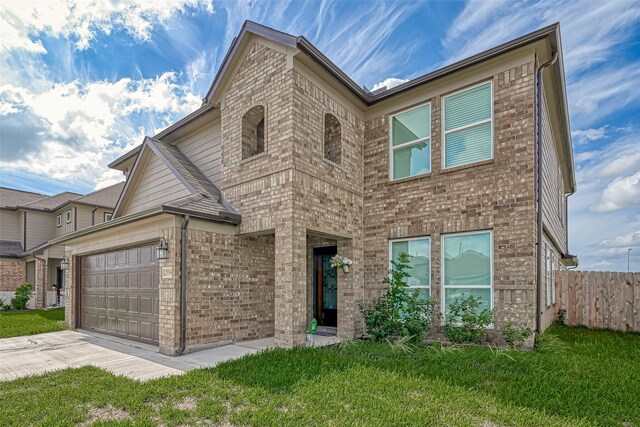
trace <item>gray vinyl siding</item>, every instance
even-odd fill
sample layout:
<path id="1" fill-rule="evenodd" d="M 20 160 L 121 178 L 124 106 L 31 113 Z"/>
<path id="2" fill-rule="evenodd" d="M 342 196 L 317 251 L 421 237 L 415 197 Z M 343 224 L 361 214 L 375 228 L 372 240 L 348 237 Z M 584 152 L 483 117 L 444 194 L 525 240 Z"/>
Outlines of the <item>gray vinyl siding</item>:
<path id="1" fill-rule="evenodd" d="M 159 158 L 152 154 L 137 184 L 126 209 L 125 214 L 126 215 L 142 211 L 159 206 L 163 204 L 191 194 L 187 189 Z"/>
<path id="2" fill-rule="evenodd" d="M 221 134 L 220 121 L 219 119 L 203 127 L 180 139 L 176 143 L 181 152 L 215 184 L 219 186 L 221 177 Z"/>
<path id="3" fill-rule="evenodd" d="M 30 249 L 53 238 L 55 235 L 55 217 L 52 217 L 51 213 L 35 211 L 27 211 L 27 222 L 26 249 Z"/>
<path id="4" fill-rule="evenodd" d="M 20 216 L 22 215 L 22 212 L 16 211 L 0 210 L 0 240 L 22 241 L 22 233 Z"/>
<path id="5" fill-rule="evenodd" d="M 94 207 L 87 206 L 81 205 L 77 205 L 77 225 L 76 230 L 80 230 L 92 226 L 92 219 Z"/>
<path id="6" fill-rule="evenodd" d="M 543 102 L 542 115 L 542 160 L 541 164 L 542 180 L 542 202 L 543 222 L 553 240 L 560 246 L 558 249 L 563 252 L 567 251 L 566 233 L 565 229 L 566 225 L 566 219 L 564 213 L 563 203 L 559 203 L 559 194 L 563 188 L 562 177 L 559 172 L 559 160 L 549 119 L 547 107 L 545 102 Z"/>
<path id="7" fill-rule="evenodd" d="M 60 236 L 74 231 L 74 220 L 73 209 L 72 205 L 68 205 L 54 213 L 52 221 L 55 228 L 55 237 Z M 71 209 L 71 215 L 72 221 L 69 223 L 66 222 L 66 211 Z M 60 227 L 57 227 L 57 215 L 61 215 L 62 222 Z"/>

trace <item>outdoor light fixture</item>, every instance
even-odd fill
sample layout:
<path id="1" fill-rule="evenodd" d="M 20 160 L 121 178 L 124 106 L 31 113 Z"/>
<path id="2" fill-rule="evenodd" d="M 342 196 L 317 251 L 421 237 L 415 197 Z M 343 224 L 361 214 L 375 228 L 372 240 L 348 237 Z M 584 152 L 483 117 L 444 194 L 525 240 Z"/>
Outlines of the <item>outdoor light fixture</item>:
<path id="1" fill-rule="evenodd" d="M 156 255 L 157 259 L 162 260 L 163 260 L 167 259 L 168 249 L 168 244 L 164 237 L 163 236 L 160 240 L 159 244 L 156 249 Z"/>
<path id="2" fill-rule="evenodd" d="M 61 262 L 60 267 L 62 270 L 66 270 L 68 269 L 70 264 L 69 259 L 65 256 Z"/>

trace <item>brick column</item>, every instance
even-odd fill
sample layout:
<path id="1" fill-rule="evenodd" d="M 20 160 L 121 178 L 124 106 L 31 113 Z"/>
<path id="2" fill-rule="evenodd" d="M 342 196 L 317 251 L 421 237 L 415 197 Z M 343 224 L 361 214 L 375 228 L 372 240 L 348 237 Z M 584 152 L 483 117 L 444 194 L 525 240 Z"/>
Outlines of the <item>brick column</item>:
<path id="1" fill-rule="evenodd" d="M 307 317 L 306 255 L 306 230 L 301 227 L 297 229 L 292 221 L 276 226 L 275 235 L 275 334 L 276 344 L 281 347 L 290 347 L 304 344 L 306 339 Z"/>
<path id="2" fill-rule="evenodd" d="M 65 322 L 69 328 L 75 328 L 79 325 L 76 324 L 76 307 L 77 303 L 75 299 L 79 297 L 76 293 L 76 263 L 78 259 L 76 256 L 72 256 L 71 252 L 66 252 L 66 256 L 69 261 L 69 267 L 63 272 L 64 290 Z"/>
<path id="3" fill-rule="evenodd" d="M 159 260 L 159 349 L 160 353 L 170 355 L 175 355 L 179 347 L 180 327 L 180 287 L 181 281 L 180 272 L 181 230 L 178 226 L 163 230 L 162 235 L 166 239 L 169 246 L 167 260 Z"/>
<path id="4" fill-rule="evenodd" d="M 338 335 L 352 338 L 363 332 L 362 320 L 359 309 L 359 305 L 363 300 L 364 271 L 363 266 L 364 263 L 361 244 L 359 240 L 351 239 L 346 239 L 337 241 L 337 253 L 342 256 L 350 258 L 353 262 L 349 273 L 345 274 L 342 269 L 338 269 Z"/>
<path id="5" fill-rule="evenodd" d="M 40 309 L 45 308 L 47 301 L 47 284 L 48 286 L 47 262 L 41 259 L 37 258 L 35 260 L 35 284 L 33 284 L 34 288 L 33 289 L 35 293 L 35 308 Z"/>

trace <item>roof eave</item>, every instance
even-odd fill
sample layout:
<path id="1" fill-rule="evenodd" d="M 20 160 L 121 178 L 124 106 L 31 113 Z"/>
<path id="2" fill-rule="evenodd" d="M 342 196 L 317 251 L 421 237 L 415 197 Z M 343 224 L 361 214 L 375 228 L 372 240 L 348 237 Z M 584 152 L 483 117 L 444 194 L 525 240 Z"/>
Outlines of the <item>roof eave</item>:
<path id="1" fill-rule="evenodd" d="M 188 209 L 181 208 L 162 205 L 163 212 L 171 214 L 186 215 L 203 219 L 212 220 L 212 221 L 230 223 L 236 225 L 241 224 L 241 215 L 235 214 L 228 212 L 219 211 L 218 214 L 210 214 L 202 212 L 195 211 Z"/>

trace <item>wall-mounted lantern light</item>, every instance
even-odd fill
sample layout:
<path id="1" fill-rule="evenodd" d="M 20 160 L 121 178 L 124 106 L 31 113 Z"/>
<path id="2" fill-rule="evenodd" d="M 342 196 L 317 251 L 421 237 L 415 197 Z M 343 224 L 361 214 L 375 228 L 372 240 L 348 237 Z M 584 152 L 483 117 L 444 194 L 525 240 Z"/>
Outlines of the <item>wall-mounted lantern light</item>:
<path id="1" fill-rule="evenodd" d="M 66 270 L 69 268 L 70 264 L 69 259 L 65 256 L 61 262 L 60 267 L 62 270 Z"/>
<path id="2" fill-rule="evenodd" d="M 157 259 L 162 260 L 163 260 L 167 259 L 168 251 L 168 244 L 164 237 L 162 237 L 156 249 L 156 255 Z"/>

